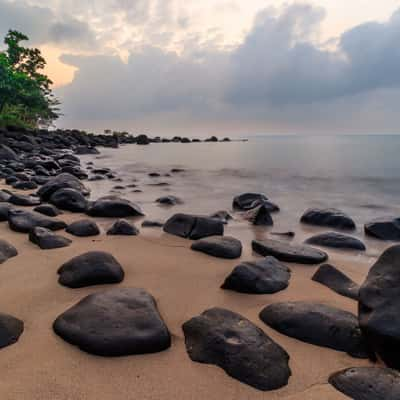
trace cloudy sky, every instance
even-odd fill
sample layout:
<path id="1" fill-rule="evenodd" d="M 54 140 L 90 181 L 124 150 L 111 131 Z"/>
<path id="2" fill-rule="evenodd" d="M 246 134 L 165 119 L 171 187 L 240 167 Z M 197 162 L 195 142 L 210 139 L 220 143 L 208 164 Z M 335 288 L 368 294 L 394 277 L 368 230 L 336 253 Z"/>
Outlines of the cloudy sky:
<path id="1" fill-rule="evenodd" d="M 0 0 L 0 35 L 4 35 L 9 28 L 21 30 L 31 38 L 31 44 L 40 47 L 48 60 L 48 72 L 55 83 L 55 90 L 62 103 L 63 116 L 57 124 L 61 127 L 74 127 L 100 131 L 106 128 L 156 134 L 219 135 L 244 135 L 268 133 L 400 133 L 400 10 L 398 0 L 318 0 L 305 2 L 270 0 Z"/>

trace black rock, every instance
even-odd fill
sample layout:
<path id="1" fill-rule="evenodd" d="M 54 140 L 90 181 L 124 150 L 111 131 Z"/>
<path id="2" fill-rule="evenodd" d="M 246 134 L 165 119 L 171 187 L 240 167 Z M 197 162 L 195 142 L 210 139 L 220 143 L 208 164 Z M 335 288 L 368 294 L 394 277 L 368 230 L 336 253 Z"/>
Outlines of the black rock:
<path id="1" fill-rule="evenodd" d="M 11 196 L 11 194 L 4 190 L 0 190 L 0 202 L 8 202 L 8 201 Z"/>
<path id="2" fill-rule="evenodd" d="M 263 309 L 260 314 L 260 319 L 269 326 L 281 333 L 305 342 L 319 346 L 326 347 L 345 352 L 354 357 L 361 358 L 367 358 L 366 346 L 361 333 L 356 316 L 346 311 L 322 304 L 307 302 L 286 302 L 284 303 L 275 303 L 268 306 Z"/>
<path id="3" fill-rule="evenodd" d="M 0 313 L 0 349 L 13 344 L 17 342 L 24 329 L 24 323 L 20 320 L 8 314 Z"/>
<path id="4" fill-rule="evenodd" d="M 127 288 L 120 288 L 89 295 L 57 318 L 53 325 L 55 332 L 65 340 L 70 343 L 89 353 L 108 357 L 150 353 L 162 351 L 170 347 L 171 341 L 169 331 L 158 312 L 154 298 L 143 289 Z"/>
<path id="5" fill-rule="evenodd" d="M 79 155 L 93 155 L 100 154 L 100 152 L 94 147 L 84 146 L 82 145 L 75 148 L 75 153 Z"/>
<path id="6" fill-rule="evenodd" d="M 18 160 L 19 158 L 15 152 L 9 147 L 3 144 L 0 144 L 0 159 L 1 161 L 6 160 Z"/>
<path id="7" fill-rule="evenodd" d="M 339 210 L 331 208 L 326 209 L 322 209 L 314 208 L 306 211 L 301 218 L 300 222 L 307 224 L 319 226 L 324 226 L 341 229 L 355 229 L 356 226 L 353 220 L 346 214 Z"/>
<path id="8" fill-rule="evenodd" d="M 295 236 L 295 232 L 291 231 L 287 231 L 285 232 L 270 232 L 271 235 L 280 236 L 290 238 L 294 238 Z"/>
<path id="9" fill-rule="evenodd" d="M 275 390 L 287 385 L 291 372 L 288 364 L 289 356 L 285 350 L 276 343 L 259 328 L 251 322 L 240 315 L 225 309 L 217 308 L 212 308 L 184 323 L 182 328 L 185 336 L 186 349 L 190 358 L 194 361 L 219 366 L 230 376 L 244 383 L 263 391 Z"/>
<path id="10" fill-rule="evenodd" d="M 287 288 L 290 280 L 291 273 L 290 269 L 273 257 L 265 257 L 267 258 L 249 262 L 244 262 L 235 267 L 229 276 L 225 280 L 221 288 L 236 291 L 241 293 L 256 294 L 272 294 L 278 292 Z"/>
<path id="11" fill-rule="evenodd" d="M 13 209 L 15 210 L 10 210 L 9 215 L 8 222 L 11 229 L 17 232 L 25 233 L 29 233 L 33 228 L 38 227 L 43 227 L 55 231 L 63 229 L 67 226 L 65 222 L 58 219 L 48 217 L 36 212 L 32 211 L 19 210 Z"/>
<path id="12" fill-rule="evenodd" d="M 400 399 L 400 373 L 394 370 L 388 368 L 370 367 L 353 367 L 333 374 L 329 379 L 329 383 L 339 391 L 354 400 L 396 400 Z"/>
<path id="13" fill-rule="evenodd" d="M 35 182 L 31 181 L 17 181 L 11 186 L 15 189 L 20 190 L 32 190 L 37 188 L 38 186 Z"/>
<path id="14" fill-rule="evenodd" d="M 237 196 L 233 199 L 233 203 L 232 205 L 233 209 L 241 210 L 244 211 L 252 209 L 268 201 L 268 199 L 264 194 L 256 193 L 244 193 L 238 196 Z"/>
<path id="15" fill-rule="evenodd" d="M 232 237 L 226 236 L 216 236 L 199 240 L 193 243 L 191 247 L 192 250 L 202 252 L 209 255 L 216 257 L 228 259 L 232 259 L 239 258 L 242 252 L 242 245 L 240 241 Z"/>
<path id="16" fill-rule="evenodd" d="M 210 218 L 212 218 L 220 220 L 225 224 L 226 224 L 231 220 L 234 218 L 229 214 L 229 212 L 225 210 L 220 210 L 210 215 Z"/>
<path id="17" fill-rule="evenodd" d="M 46 183 L 38 190 L 38 194 L 42 200 L 47 201 L 49 200 L 53 193 L 61 189 L 68 189 L 66 188 L 74 189 L 80 192 L 85 196 L 89 194 L 90 190 L 85 187 L 80 180 L 73 175 L 68 173 L 62 173 L 51 179 Z"/>
<path id="18" fill-rule="evenodd" d="M 11 176 L 7 176 L 5 179 L 5 183 L 8 185 L 12 185 L 20 181 L 18 179 L 16 176 L 12 175 Z"/>
<path id="19" fill-rule="evenodd" d="M 366 234 L 375 238 L 383 240 L 391 240 L 395 241 L 400 240 L 400 217 L 385 217 L 383 218 L 379 218 L 365 224 L 364 229 Z"/>
<path id="20" fill-rule="evenodd" d="M 68 188 L 64 189 L 60 189 L 53 193 L 48 201 L 60 209 L 69 211 L 74 212 L 85 212 L 88 206 L 88 202 L 85 197 L 82 193 L 74 189 Z"/>
<path id="21" fill-rule="evenodd" d="M 6 241 L 2 239 L 0 239 L 0 264 L 1 264 L 10 258 L 17 256 L 18 253 L 15 247 L 10 244 Z"/>
<path id="22" fill-rule="evenodd" d="M 259 225 L 264 226 L 271 226 L 273 225 L 273 221 L 269 211 L 268 211 L 267 207 L 263 204 L 261 205 L 256 207 L 246 212 L 244 216 L 245 219 L 249 221 L 254 225 L 259 226 Z"/>
<path id="23" fill-rule="evenodd" d="M 224 231 L 223 223 L 219 220 L 213 218 L 186 214 L 176 214 L 167 220 L 163 227 L 164 231 L 171 234 L 185 238 L 195 240 L 210 236 L 223 235 Z"/>
<path id="24" fill-rule="evenodd" d="M 365 281 L 361 286 L 359 293 L 359 321 L 361 329 L 366 338 L 370 349 L 374 352 L 391 368 L 400 369 L 400 321 L 398 317 L 400 304 L 400 244 L 385 250 L 370 270 Z"/>
<path id="25" fill-rule="evenodd" d="M 181 204 L 184 202 L 179 198 L 178 197 L 171 195 L 167 195 L 169 196 L 163 196 L 157 199 L 156 202 L 163 205 L 173 206 L 174 205 Z"/>
<path id="26" fill-rule="evenodd" d="M 253 240 L 252 243 L 252 247 L 255 252 L 263 256 L 272 256 L 281 261 L 305 264 L 318 264 L 326 261 L 328 257 L 327 254 L 319 250 L 309 246 L 299 245 L 293 245 L 279 241 L 266 239 L 261 241 Z"/>
<path id="27" fill-rule="evenodd" d="M 83 237 L 95 236 L 100 234 L 100 230 L 96 223 L 93 221 L 88 219 L 84 219 L 82 220 L 76 221 L 67 226 L 66 231 L 74 236 Z"/>
<path id="28" fill-rule="evenodd" d="M 136 143 L 139 145 L 146 145 L 150 144 L 150 141 L 148 137 L 146 136 L 148 135 L 141 134 L 143 135 L 139 135 L 136 139 Z"/>
<path id="29" fill-rule="evenodd" d="M 35 206 L 41 204 L 41 203 L 40 199 L 34 196 L 18 194 L 12 194 L 8 201 L 12 204 L 20 206 Z"/>
<path id="30" fill-rule="evenodd" d="M 9 215 L 10 210 L 13 209 L 12 205 L 11 205 L 7 203 L 0 203 L 0 222 L 8 221 Z"/>
<path id="31" fill-rule="evenodd" d="M 163 227 L 164 223 L 162 221 L 150 220 L 144 220 L 141 225 L 142 227 L 146 227 L 150 228 L 152 227 L 156 227 L 158 228 Z"/>
<path id="32" fill-rule="evenodd" d="M 63 213 L 57 208 L 53 205 L 49 204 L 43 204 L 34 208 L 34 212 L 35 211 L 39 213 L 50 217 L 54 217 L 59 215 Z"/>
<path id="33" fill-rule="evenodd" d="M 340 249 L 354 250 L 365 251 L 366 247 L 362 241 L 358 239 L 341 233 L 333 232 L 327 232 L 310 237 L 305 243 L 319 246 Z"/>
<path id="34" fill-rule="evenodd" d="M 125 235 L 132 236 L 137 235 L 139 234 L 139 230 L 132 224 L 125 220 L 121 219 L 117 221 L 116 221 L 107 232 L 107 235 Z"/>
<path id="35" fill-rule="evenodd" d="M 99 199 L 89 205 L 87 213 L 92 216 L 99 217 L 119 218 L 123 218 L 133 216 L 142 216 L 144 215 L 140 207 L 136 204 L 128 200 L 120 198 L 116 196 L 106 196 Z"/>
<path id="36" fill-rule="evenodd" d="M 159 177 L 162 175 L 160 173 L 152 172 L 153 173 L 149 173 L 148 176 L 152 178 Z"/>
<path id="37" fill-rule="evenodd" d="M 35 227 L 30 231 L 29 236 L 29 240 L 33 243 L 37 245 L 42 249 L 53 249 L 65 247 L 69 246 L 72 242 L 71 240 L 62 236 L 56 234 L 52 231 L 46 228 L 40 227 Z"/>
<path id="38" fill-rule="evenodd" d="M 92 251 L 73 258 L 61 266 L 58 271 L 59 277 L 59 283 L 70 288 L 77 288 L 95 285 L 119 283 L 124 279 L 124 272 L 121 266 L 115 258 L 110 254 L 98 251 Z"/>
<path id="39" fill-rule="evenodd" d="M 357 284 L 344 274 L 333 266 L 329 264 L 322 264 L 319 268 L 315 273 L 312 278 L 313 281 L 320 283 L 326 286 L 337 293 L 346 297 L 356 300 L 358 300 L 360 286 Z"/>

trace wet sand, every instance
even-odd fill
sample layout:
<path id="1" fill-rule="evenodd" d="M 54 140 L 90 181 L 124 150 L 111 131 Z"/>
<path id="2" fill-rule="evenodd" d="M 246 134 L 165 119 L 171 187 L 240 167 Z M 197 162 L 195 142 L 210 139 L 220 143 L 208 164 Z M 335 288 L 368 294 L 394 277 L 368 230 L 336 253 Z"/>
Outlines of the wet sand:
<path id="1" fill-rule="evenodd" d="M 0 399 L 5 400 L 39 400 L 194 399 L 238 399 L 333 400 L 346 398 L 327 383 L 329 375 L 347 367 L 369 365 L 368 361 L 353 358 L 344 353 L 304 343 L 280 334 L 263 324 L 257 315 L 265 305 L 279 301 L 306 300 L 320 302 L 356 313 L 358 303 L 339 295 L 310 279 L 318 267 L 288 264 L 292 270 L 292 277 L 288 289 L 273 295 L 254 295 L 242 294 L 219 289 L 225 278 L 240 260 L 221 260 L 190 250 L 190 241 L 162 233 L 160 229 L 141 228 L 138 220 L 132 219 L 141 230 L 141 234 L 135 237 L 107 236 L 104 231 L 113 223 L 113 219 L 95 219 L 102 228 L 102 235 L 95 237 L 79 238 L 63 233 L 74 241 L 70 247 L 45 251 L 30 243 L 27 235 L 11 231 L 6 223 L 0 223 L 0 236 L 15 246 L 20 254 L 0 265 L 0 311 L 14 315 L 25 322 L 25 330 L 17 343 L 0 350 Z M 104 358 L 87 354 L 65 342 L 53 333 L 52 324 L 57 316 L 88 294 L 116 286 L 108 285 L 77 289 L 69 289 L 58 284 L 56 271 L 61 264 L 73 257 L 90 250 L 108 251 L 117 258 L 125 270 L 125 278 L 119 287 L 141 287 L 149 291 L 156 299 L 160 312 L 172 335 L 172 347 L 166 351 L 156 354 L 115 358 Z M 288 386 L 274 392 L 261 392 L 228 376 L 219 367 L 192 362 L 186 353 L 181 326 L 185 321 L 214 306 L 227 308 L 244 316 L 260 327 L 289 353 L 292 373 Z M 363 280 L 375 258 L 329 251 L 330 262 L 360 284 Z M 249 249 L 249 242 L 244 241 L 245 247 L 241 261 L 257 258 Z M 58 217 L 68 222 L 88 216 L 66 213 Z M 227 228 L 226 234 L 241 236 L 237 227 Z"/>

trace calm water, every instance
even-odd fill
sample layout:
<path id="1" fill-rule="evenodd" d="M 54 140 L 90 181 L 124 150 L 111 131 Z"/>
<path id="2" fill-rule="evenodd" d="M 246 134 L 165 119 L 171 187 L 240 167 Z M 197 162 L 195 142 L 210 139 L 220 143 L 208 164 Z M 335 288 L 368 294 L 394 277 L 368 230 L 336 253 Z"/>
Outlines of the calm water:
<path id="1" fill-rule="evenodd" d="M 301 242 L 310 232 L 310 228 L 302 227 L 298 222 L 301 215 L 308 207 L 337 207 L 350 214 L 359 226 L 356 235 L 367 241 L 370 255 L 375 255 L 381 246 L 379 242 L 364 238 L 362 226 L 365 221 L 383 215 L 400 214 L 400 136 L 377 135 L 373 136 L 349 136 L 307 137 L 289 136 L 257 137 L 245 142 L 188 144 L 173 143 L 144 146 L 129 145 L 116 149 L 101 149 L 101 156 L 84 156 L 83 161 L 94 161 L 96 166 L 107 166 L 114 170 L 123 182 L 91 182 L 94 197 L 107 193 L 116 185 L 136 184 L 144 193 L 133 193 L 131 187 L 116 191 L 140 203 L 149 218 L 165 218 L 178 211 L 207 214 L 222 209 L 230 209 L 233 196 L 246 191 L 263 192 L 283 210 L 274 216 L 274 230 L 294 230 L 298 234 L 296 240 Z M 173 194 L 182 198 L 185 204 L 171 208 L 160 207 L 153 202 L 162 194 Z M 239 220 L 233 227 L 240 230 L 240 234 L 247 239 L 264 234 Z M 186 172 L 154 179 L 147 176 L 149 172 L 169 173 L 174 166 L 184 168 Z M 151 186 L 160 182 L 167 182 L 170 186 Z"/>

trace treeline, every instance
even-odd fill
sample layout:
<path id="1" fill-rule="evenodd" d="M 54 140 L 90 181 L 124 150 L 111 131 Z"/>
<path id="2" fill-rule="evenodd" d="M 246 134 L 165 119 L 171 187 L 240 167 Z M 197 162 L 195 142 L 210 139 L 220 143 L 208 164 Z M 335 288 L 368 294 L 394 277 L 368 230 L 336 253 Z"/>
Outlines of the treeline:
<path id="1" fill-rule="evenodd" d="M 23 47 L 20 43 L 30 39 L 18 31 L 10 30 L 4 40 L 5 50 L 0 52 L 0 126 L 4 126 L 11 125 L 29 128 L 46 127 L 50 126 L 54 120 L 59 117 L 58 101 L 54 96 L 51 89 L 52 81 L 42 72 L 46 64 L 45 58 L 43 58 L 39 49 Z"/>

